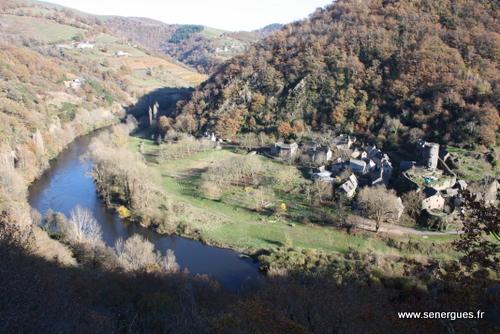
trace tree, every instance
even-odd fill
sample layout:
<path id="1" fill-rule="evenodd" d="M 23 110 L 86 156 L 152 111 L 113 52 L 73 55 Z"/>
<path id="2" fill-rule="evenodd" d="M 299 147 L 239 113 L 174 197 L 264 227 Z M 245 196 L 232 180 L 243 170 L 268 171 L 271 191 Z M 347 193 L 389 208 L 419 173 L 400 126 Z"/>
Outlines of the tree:
<path id="1" fill-rule="evenodd" d="M 176 257 L 174 251 L 170 249 L 168 249 L 166 254 L 162 259 L 160 263 L 163 271 L 169 273 L 177 272 L 181 269 L 176 261 Z"/>
<path id="2" fill-rule="evenodd" d="M 404 194 L 402 197 L 403 205 L 404 203 L 406 213 L 413 219 L 416 220 L 420 215 L 422 208 L 421 204 L 423 198 L 421 192 L 414 191 L 410 191 L 410 192 Z"/>
<path id="3" fill-rule="evenodd" d="M 92 212 L 88 209 L 85 209 L 77 205 L 70 213 L 70 219 L 61 227 L 64 235 L 70 242 L 79 243 L 88 243 L 94 245 L 102 244 L 102 231 L 100 226 L 93 216 Z"/>
<path id="4" fill-rule="evenodd" d="M 289 138 L 293 133 L 294 129 L 293 128 L 290 124 L 289 122 L 282 122 L 278 125 L 277 129 L 278 133 L 283 137 L 285 138 Z"/>
<path id="5" fill-rule="evenodd" d="M 359 208 L 365 217 L 375 220 L 376 226 L 376 233 L 379 230 L 382 222 L 391 220 L 398 215 L 399 208 L 398 199 L 394 192 L 386 189 L 382 186 L 378 186 L 376 187 L 366 187 L 361 190 L 358 196 L 357 203 Z"/>
<path id="6" fill-rule="evenodd" d="M 115 244 L 115 252 L 122 267 L 128 271 L 151 271 L 159 262 L 160 255 L 154 249 L 154 245 L 143 237 L 137 234 L 136 234 L 124 241 L 121 239 L 117 240 Z"/>
<path id="7" fill-rule="evenodd" d="M 233 139 L 239 131 L 243 123 L 244 110 L 240 108 L 236 108 L 227 113 L 221 115 L 217 121 L 215 128 L 215 132 L 217 136 L 226 139 Z"/>
<path id="8" fill-rule="evenodd" d="M 160 253 L 156 251 L 154 244 L 138 234 L 135 234 L 124 242 L 123 239 L 119 239 L 115 244 L 115 252 L 120 264 L 125 270 L 135 272 L 160 272 L 169 273 L 179 271 L 179 265 L 177 264 L 175 255 L 172 250 L 168 250 L 165 256 L 162 257 Z"/>
<path id="9" fill-rule="evenodd" d="M 189 133 L 196 131 L 197 127 L 197 123 L 193 116 L 190 114 L 185 114 L 176 118 L 175 125 L 175 129 L 181 131 L 183 131 Z"/>
<path id="10" fill-rule="evenodd" d="M 160 116 L 159 120 L 158 125 L 159 132 L 161 136 L 165 136 L 168 131 L 172 129 L 172 119 L 169 118 L 163 115 L 164 116 Z"/>
<path id="11" fill-rule="evenodd" d="M 499 204 L 493 205 L 487 205 L 482 201 L 477 201 L 471 192 L 466 191 L 462 193 L 463 201 L 461 218 L 463 221 L 463 234 L 461 234 L 460 239 L 454 242 L 456 249 L 466 254 L 462 258 L 462 262 L 469 266 L 476 264 L 496 270 L 500 270 L 500 208 Z"/>
<path id="12" fill-rule="evenodd" d="M 35 236 L 32 228 L 28 226 L 21 226 L 13 221 L 9 215 L 5 210 L 0 213 L 0 246 L 3 246 L 8 252 L 12 252 L 13 249 L 16 249 L 17 251 L 21 250 L 27 254 L 31 254 L 35 249 Z"/>
<path id="13" fill-rule="evenodd" d="M 256 134 L 252 133 L 246 133 L 238 137 L 238 139 L 241 147 L 250 151 L 251 150 L 256 148 L 259 144 L 259 140 Z"/>

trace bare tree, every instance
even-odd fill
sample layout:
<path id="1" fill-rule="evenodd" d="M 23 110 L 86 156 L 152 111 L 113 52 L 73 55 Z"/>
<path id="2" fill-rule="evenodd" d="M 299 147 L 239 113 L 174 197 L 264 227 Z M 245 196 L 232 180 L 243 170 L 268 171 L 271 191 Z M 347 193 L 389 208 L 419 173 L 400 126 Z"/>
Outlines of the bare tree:
<path id="1" fill-rule="evenodd" d="M 92 212 L 77 205 L 71 212 L 69 221 L 62 225 L 62 231 L 65 236 L 70 242 L 83 243 L 88 243 L 94 245 L 102 244 L 102 231 L 100 226 L 93 216 Z"/>
<path id="2" fill-rule="evenodd" d="M 464 201 L 460 218 L 463 220 L 463 234 L 461 234 L 460 239 L 454 241 L 454 245 L 458 251 L 463 252 L 462 262 L 470 267 L 478 265 L 490 268 L 497 272 L 500 270 L 500 204 L 494 204 L 490 205 L 481 200 L 477 200 L 471 191 L 465 191 L 461 194 Z"/>
<path id="3" fill-rule="evenodd" d="M 176 261 L 176 257 L 175 254 L 173 250 L 169 249 L 164 257 L 162 257 L 161 262 L 161 266 L 162 270 L 168 273 L 173 273 L 177 272 L 181 269 Z"/>
<path id="4" fill-rule="evenodd" d="M 379 230 L 382 222 L 391 220 L 394 217 L 398 215 L 399 207 L 398 198 L 393 191 L 390 191 L 381 186 L 376 187 L 366 187 L 361 190 L 358 196 L 358 200 L 357 201 L 358 207 L 367 218 L 374 219 L 376 224 L 376 233 Z"/>
<path id="5" fill-rule="evenodd" d="M 141 271 L 151 272 L 152 271 L 175 272 L 179 270 L 179 267 L 176 261 L 175 255 L 172 250 L 167 251 L 166 256 L 162 257 L 158 251 L 155 251 L 154 245 L 143 237 L 137 234 L 135 234 L 124 242 L 123 239 L 118 239 L 115 245 L 115 250 L 119 263 L 125 270 L 138 272 Z"/>
<path id="6" fill-rule="evenodd" d="M 148 267 L 150 268 L 158 263 L 158 254 L 154 250 L 154 245 L 143 237 L 137 234 L 135 234 L 124 242 L 123 239 L 119 239 L 115 244 L 115 249 L 119 262 L 124 269 L 128 271 L 148 271 Z"/>

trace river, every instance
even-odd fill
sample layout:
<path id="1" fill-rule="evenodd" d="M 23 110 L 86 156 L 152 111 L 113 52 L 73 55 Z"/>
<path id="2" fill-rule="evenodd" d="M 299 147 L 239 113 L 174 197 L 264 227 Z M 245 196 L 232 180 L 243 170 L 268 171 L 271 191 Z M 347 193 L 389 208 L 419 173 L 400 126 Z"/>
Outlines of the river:
<path id="1" fill-rule="evenodd" d="M 29 190 L 29 201 L 32 207 L 36 209 L 43 215 L 50 209 L 55 212 L 60 212 L 68 216 L 73 208 L 78 205 L 91 210 L 94 216 L 101 226 L 105 243 L 112 247 L 119 238 L 125 239 L 137 233 L 149 239 L 161 253 L 165 254 L 168 249 L 172 249 L 181 268 L 187 268 L 191 274 L 206 274 L 214 278 L 229 290 L 236 291 L 255 282 L 259 275 L 258 263 L 250 259 L 241 257 L 238 253 L 231 250 L 208 246 L 196 241 L 176 236 L 162 236 L 152 230 L 141 227 L 135 224 L 125 223 L 113 212 L 107 210 L 97 193 L 95 185 L 89 174 L 93 164 L 89 161 L 82 161 L 81 156 L 87 151 L 93 134 L 75 139 L 57 158 L 52 161 L 49 169 L 36 181 L 32 184 Z"/>

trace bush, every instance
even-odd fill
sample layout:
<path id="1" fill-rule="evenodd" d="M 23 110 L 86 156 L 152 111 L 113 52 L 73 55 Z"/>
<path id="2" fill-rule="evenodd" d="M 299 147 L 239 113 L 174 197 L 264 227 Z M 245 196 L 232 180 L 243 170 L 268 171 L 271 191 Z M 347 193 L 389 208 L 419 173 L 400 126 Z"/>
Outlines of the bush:
<path id="1" fill-rule="evenodd" d="M 220 200 L 222 197 L 223 193 L 222 189 L 218 185 L 213 182 L 209 181 L 203 181 L 199 188 L 200 193 L 206 198 L 212 200 Z"/>
<path id="2" fill-rule="evenodd" d="M 160 253 L 155 251 L 155 246 L 143 237 L 137 234 L 136 234 L 124 241 L 120 238 L 115 245 L 115 251 L 120 264 L 125 270 L 133 272 L 153 272 L 157 271 L 170 272 L 175 272 L 179 270 L 179 266 L 176 262 L 175 256 L 172 250 L 167 251 L 166 256 L 162 257 Z"/>
<path id="3" fill-rule="evenodd" d="M 117 212 L 120 218 L 122 219 L 126 219 L 130 217 L 131 215 L 130 211 L 127 207 L 123 206 L 119 206 L 117 209 Z"/>

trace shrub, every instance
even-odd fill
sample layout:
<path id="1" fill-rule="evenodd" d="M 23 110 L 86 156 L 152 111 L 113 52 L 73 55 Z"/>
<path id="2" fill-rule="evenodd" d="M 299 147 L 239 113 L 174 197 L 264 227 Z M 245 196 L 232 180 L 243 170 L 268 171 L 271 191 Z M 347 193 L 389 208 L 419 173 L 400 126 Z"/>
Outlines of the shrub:
<path id="1" fill-rule="evenodd" d="M 117 212 L 120 218 L 122 219 L 126 219 L 130 217 L 131 215 L 130 210 L 126 207 L 122 205 L 117 208 Z"/>
<path id="2" fill-rule="evenodd" d="M 121 265 L 126 271 L 151 271 L 154 267 L 158 265 L 160 254 L 154 251 L 154 245 L 143 237 L 137 234 L 136 234 L 124 241 L 121 239 L 117 240 L 115 247 L 116 254 Z"/>
<path id="3" fill-rule="evenodd" d="M 204 181 L 200 186 L 199 190 L 204 197 L 208 199 L 215 200 L 220 200 L 222 197 L 223 193 L 222 189 L 218 185 L 213 182 L 209 181 Z"/>
<path id="4" fill-rule="evenodd" d="M 166 255 L 163 258 L 160 253 L 156 251 L 154 245 L 143 237 L 137 234 L 136 234 L 124 241 L 121 239 L 117 240 L 115 247 L 115 251 L 119 262 L 123 269 L 133 272 L 175 272 L 179 270 L 173 250 L 168 250 Z"/>

